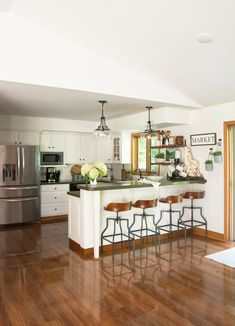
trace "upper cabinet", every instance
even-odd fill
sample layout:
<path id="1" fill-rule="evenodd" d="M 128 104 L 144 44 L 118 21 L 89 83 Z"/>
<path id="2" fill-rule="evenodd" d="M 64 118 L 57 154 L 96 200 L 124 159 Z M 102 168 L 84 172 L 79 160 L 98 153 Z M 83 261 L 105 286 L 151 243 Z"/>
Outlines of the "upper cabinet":
<path id="1" fill-rule="evenodd" d="M 46 152 L 64 152 L 65 150 L 65 146 L 66 138 L 65 133 L 53 132 L 43 132 L 41 133 L 40 142 L 40 150 Z"/>
<path id="2" fill-rule="evenodd" d="M 121 149 L 121 135 L 117 134 L 118 135 L 113 135 L 113 163 L 120 163 L 122 162 Z"/>
<path id="3" fill-rule="evenodd" d="M 113 161 L 113 139 L 107 138 L 97 138 L 96 141 L 96 159 L 97 161 L 101 161 L 105 163 L 112 163 Z"/>
<path id="4" fill-rule="evenodd" d="M 38 132 L 28 131 L 0 131 L 0 144 L 5 145 L 39 145 L 39 134 Z"/>
<path id="5" fill-rule="evenodd" d="M 68 164 L 72 164 L 74 163 L 79 164 L 90 163 L 94 162 L 95 158 L 95 145 L 94 141 L 93 136 L 92 134 L 88 134 L 82 133 L 84 134 L 74 133 L 68 133 L 66 136 L 66 143 L 65 162 Z"/>

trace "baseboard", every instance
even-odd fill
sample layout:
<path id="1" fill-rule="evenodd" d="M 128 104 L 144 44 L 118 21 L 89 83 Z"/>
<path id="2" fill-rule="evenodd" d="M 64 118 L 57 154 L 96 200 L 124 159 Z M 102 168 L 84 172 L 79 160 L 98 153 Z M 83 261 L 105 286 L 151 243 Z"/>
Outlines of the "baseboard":
<path id="1" fill-rule="evenodd" d="M 69 240 L 69 249 L 79 254 L 82 258 L 89 259 L 94 256 L 93 255 L 93 248 L 89 248 L 85 249 L 80 246 L 79 244 L 74 241 L 70 239 Z M 224 241 L 224 234 L 208 230 L 208 238 L 214 240 L 220 241 Z M 124 250 L 128 250 L 128 243 L 129 242 L 125 241 L 121 244 L 122 243 L 115 243 L 114 246 L 115 253 L 118 253 Z M 204 229 L 196 228 L 195 227 L 193 231 L 196 236 L 200 237 L 204 237 L 205 233 Z M 106 254 L 111 253 L 113 249 L 113 245 L 112 244 L 108 244 L 108 245 L 103 246 L 103 253 Z M 169 241 L 169 233 L 164 233 L 166 234 L 162 234 L 160 239 L 161 243 L 165 243 Z M 147 236 L 149 237 L 145 237 L 144 242 L 149 244 L 153 244 L 155 240 L 154 240 L 153 236 Z M 172 240 L 176 240 L 178 237 L 178 232 L 174 230 L 171 234 L 171 236 Z M 180 239 L 184 238 L 184 230 L 180 230 Z M 136 239 L 135 243 L 137 247 L 138 246 L 140 245 L 140 240 Z M 190 229 L 188 229 L 187 232 L 187 237 L 191 236 L 190 235 Z"/>
<path id="2" fill-rule="evenodd" d="M 59 215 L 55 216 L 52 216 L 42 217 L 40 223 L 43 224 L 55 223 L 68 221 L 68 215 Z"/>
<path id="3" fill-rule="evenodd" d="M 219 241 L 225 241 L 224 236 L 224 234 L 213 231 L 208 230 L 208 238 L 211 239 Z M 193 231 L 195 235 L 200 236 L 204 236 L 205 234 L 205 230 L 201 228 L 195 228 Z"/>

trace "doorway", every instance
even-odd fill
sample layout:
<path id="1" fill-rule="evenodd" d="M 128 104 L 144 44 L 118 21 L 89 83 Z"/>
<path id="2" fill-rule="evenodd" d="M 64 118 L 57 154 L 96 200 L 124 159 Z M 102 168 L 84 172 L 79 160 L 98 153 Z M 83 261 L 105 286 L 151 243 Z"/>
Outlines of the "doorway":
<path id="1" fill-rule="evenodd" d="M 235 121 L 224 122 L 224 241 L 235 241 Z"/>

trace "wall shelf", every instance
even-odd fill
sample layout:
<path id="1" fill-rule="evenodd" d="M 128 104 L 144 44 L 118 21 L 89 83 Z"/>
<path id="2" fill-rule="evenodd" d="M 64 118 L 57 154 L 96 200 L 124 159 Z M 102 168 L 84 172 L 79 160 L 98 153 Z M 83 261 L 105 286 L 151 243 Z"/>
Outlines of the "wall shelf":
<path id="1" fill-rule="evenodd" d="M 161 146 L 151 146 L 151 150 L 153 148 L 157 149 L 161 149 L 174 148 L 182 148 L 187 146 L 185 145 L 179 145 L 181 146 L 177 145 L 163 145 Z"/>

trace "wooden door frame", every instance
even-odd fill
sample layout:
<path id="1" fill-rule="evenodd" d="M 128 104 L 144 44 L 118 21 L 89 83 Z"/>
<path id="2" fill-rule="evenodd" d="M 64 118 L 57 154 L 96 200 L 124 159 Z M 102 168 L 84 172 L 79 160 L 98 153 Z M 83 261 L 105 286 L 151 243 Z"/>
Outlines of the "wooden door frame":
<path id="1" fill-rule="evenodd" d="M 232 132 L 232 127 L 235 126 L 235 121 L 227 121 L 225 122 L 224 123 L 224 241 L 228 241 L 232 240 L 232 217 L 233 219 L 232 212 L 232 186 L 231 188 L 232 182 L 232 136 L 231 138 Z"/>

